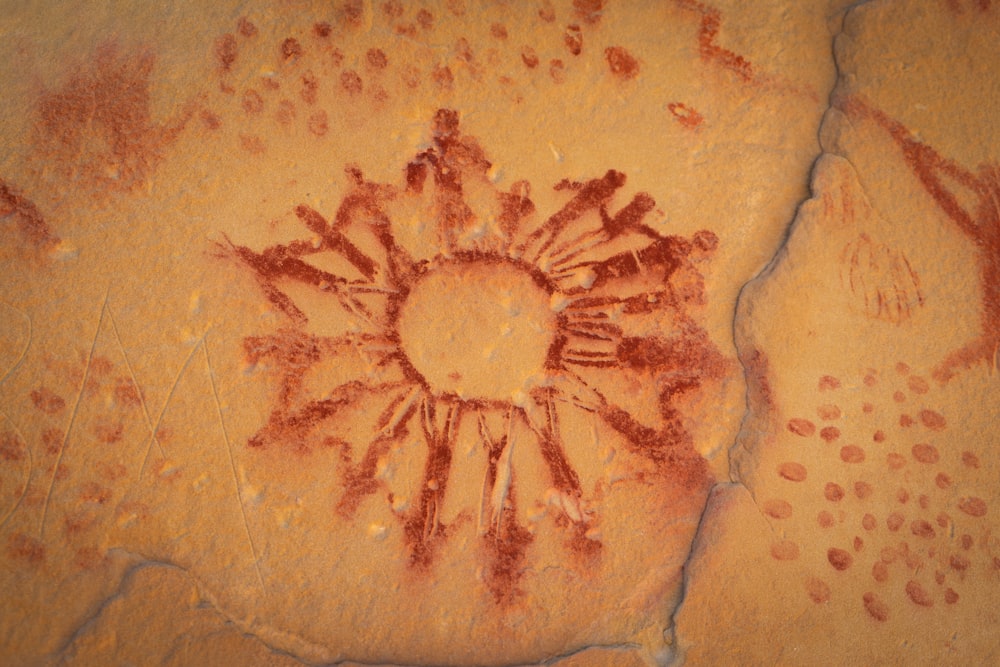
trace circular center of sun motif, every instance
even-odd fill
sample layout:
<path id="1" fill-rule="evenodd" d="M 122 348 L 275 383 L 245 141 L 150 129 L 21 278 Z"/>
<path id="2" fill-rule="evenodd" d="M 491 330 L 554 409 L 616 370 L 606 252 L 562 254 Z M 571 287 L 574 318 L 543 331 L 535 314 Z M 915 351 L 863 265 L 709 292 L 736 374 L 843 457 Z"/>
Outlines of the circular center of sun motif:
<path id="1" fill-rule="evenodd" d="M 481 260 L 443 263 L 422 276 L 411 290 L 399 313 L 398 330 L 403 352 L 436 394 L 451 394 L 465 400 L 510 401 L 541 376 L 556 329 L 556 316 L 550 305 L 550 292 L 529 271 L 508 260 Z"/>

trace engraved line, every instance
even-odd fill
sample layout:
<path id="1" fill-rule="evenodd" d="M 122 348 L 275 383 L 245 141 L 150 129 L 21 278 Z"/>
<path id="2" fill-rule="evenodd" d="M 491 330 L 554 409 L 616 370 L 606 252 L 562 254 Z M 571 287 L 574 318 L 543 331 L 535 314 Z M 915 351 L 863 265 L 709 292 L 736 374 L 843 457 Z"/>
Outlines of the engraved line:
<path id="1" fill-rule="evenodd" d="M 81 384 L 69 420 L 53 469 L 52 475 L 44 502 L 39 524 L 39 539 L 43 540 L 45 522 L 60 465 L 65 453 L 86 387 L 101 328 L 108 305 L 110 293 L 110 285 L 106 291 L 101 308 L 98 322 L 87 359 Z"/>
<path id="2" fill-rule="evenodd" d="M 15 503 L 0 521 L 0 531 L 4 528 L 9 520 L 15 513 L 26 496 L 31 480 L 34 465 L 32 453 L 21 431 L 5 412 L 0 411 L 0 417 L 10 423 L 15 433 L 23 445 L 28 457 L 26 476 L 23 488 Z"/>
<path id="3" fill-rule="evenodd" d="M 138 479 L 141 480 L 149 458 L 154 440 L 159 444 L 155 437 L 155 435 L 158 431 L 167 408 L 180 381 L 188 368 L 199 345 L 203 342 L 207 332 L 207 330 L 192 347 L 182 366 L 175 377 L 161 407 L 151 433 L 142 465 L 140 468 Z"/>
<path id="4" fill-rule="evenodd" d="M 33 324 L 31 318 L 25 313 L 5 302 L 3 304 L 18 313 L 27 321 L 28 327 L 28 338 L 21 352 L 16 360 L 13 364 L 4 374 L 0 381 L 1 387 L 14 372 L 18 368 L 25 358 L 33 339 Z"/>
<path id="5" fill-rule="evenodd" d="M 215 405 L 223 435 L 233 477 L 246 535 L 250 548 L 257 576 L 263 593 L 267 596 L 267 590 L 261 573 L 258 555 L 249 526 L 241 488 L 229 438 L 218 394 L 213 371 L 209 356 L 206 331 L 202 338 L 201 345 L 204 356 Z"/>
<path id="6" fill-rule="evenodd" d="M 165 455 L 161 444 L 156 435 L 146 399 L 136 376 L 124 347 L 113 312 L 109 309 L 108 314 L 114 335 L 130 377 L 138 393 L 144 416 L 152 438 L 156 444 L 161 456 Z"/>

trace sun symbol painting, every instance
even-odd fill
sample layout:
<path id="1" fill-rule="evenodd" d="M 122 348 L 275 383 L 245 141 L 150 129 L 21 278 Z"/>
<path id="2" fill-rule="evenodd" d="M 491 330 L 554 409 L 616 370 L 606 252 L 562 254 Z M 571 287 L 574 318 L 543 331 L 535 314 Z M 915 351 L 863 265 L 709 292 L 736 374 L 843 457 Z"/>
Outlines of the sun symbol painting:
<path id="1" fill-rule="evenodd" d="M 303 204 L 293 208 L 300 236 L 259 250 L 225 238 L 215 253 L 250 275 L 280 322 L 272 332 L 243 340 L 247 367 L 268 377 L 270 413 L 246 445 L 280 469 L 319 455 L 336 461 L 329 473 L 336 481 L 326 521 L 398 546 L 396 562 L 405 589 L 431 578 L 439 562 L 469 562 L 469 595 L 493 616 L 546 608 L 545 591 L 554 584 L 586 599 L 588 583 L 600 579 L 631 587 L 648 577 L 639 566 L 650 557 L 673 571 L 647 594 L 658 600 L 664 585 L 680 588 L 680 570 L 714 477 L 692 439 L 689 408 L 708 401 L 732 368 L 697 321 L 706 302 L 703 273 L 720 241 L 712 231 L 700 231 L 687 238 L 662 234 L 646 221 L 657 210 L 653 197 L 642 192 L 618 202 L 627 175 L 613 169 L 591 180 L 554 184 L 564 204 L 548 216 L 535 209 L 529 182 L 514 182 L 508 192 L 496 189 L 493 167 L 477 141 L 461 132 L 458 112 L 442 108 L 433 117 L 429 142 L 405 167 L 399 187 L 367 181 L 359 167 L 346 168 L 351 187 L 332 216 Z M 547 562 L 560 562 L 559 584 L 544 572 Z"/>

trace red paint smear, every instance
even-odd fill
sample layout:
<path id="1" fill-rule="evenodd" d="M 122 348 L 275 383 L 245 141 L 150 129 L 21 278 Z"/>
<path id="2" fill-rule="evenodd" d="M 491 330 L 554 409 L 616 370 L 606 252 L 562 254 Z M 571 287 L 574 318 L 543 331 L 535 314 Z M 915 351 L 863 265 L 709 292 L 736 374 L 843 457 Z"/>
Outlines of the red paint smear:
<path id="1" fill-rule="evenodd" d="M 580 26 L 575 24 L 567 26 L 564 36 L 564 42 L 568 50 L 572 55 L 577 56 L 582 52 L 583 42 L 583 35 Z"/>
<path id="2" fill-rule="evenodd" d="M 837 101 L 839 106 L 851 116 L 871 119 L 887 131 L 899 147 L 905 160 L 930 196 L 977 249 L 980 266 L 980 284 L 982 293 L 981 336 L 949 354 L 933 371 L 934 378 L 944 384 L 959 371 L 984 362 L 991 363 L 1000 344 L 1000 165 L 989 163 L 980 164 L 975 173 L 941 155 L 931 146 L 918 140 L 903 124 L 858 97 L 847 97 Z M 967 210 L 955 195 L 960 190 L 977 200 L 976 210 Z"/>
<path id="3" fill-rule="evenodd" d="M 522 50 L 521 57 L 523 62 L 527 68 L 532 69 L 536 68 L 539 64 L 540 60 L 535 50 L 529 46 L 525 46 Z"/>
<path id="4" fill-rule="evenodd" d="M 689 129 L 696 129 L 703 123 L 703 116 L 696 110 L 683 103 L 678 102 L 668 103 L 667 108 L 682 126 Z"/>
<path id="5" fill-rule="evenodd" d="M 36 103 L 35 156 L 44 161 L 47 169 L 55 169 L 65 180 L 106 191 L 130 191 L 144 183 L 162 159 L 165 147 L 174 141 L 194 112 L 194 108 L 187 109 L 179 122 L 169 127 L 152 123 L 150 107 L 150 79 L 156 58 L 148 50 L 121 54 L 114 43 L 100 46 L 79 71 L 71 75 L 59 89 L 42 94 Z"/>
<path id="6" fill-rule="evenodd" d="M 604 55 L 612 74 L 623 80 L 627 80 L 635 78 L 639 74 L 640 66 L 639 62 L 625 47 L 613 46 L 605 49 Z"/>
<path id="7" fill-rule="evenodd" d="M 802 437 L 808 437 L 813 435 L 816 429 L 814 424 L 810 420 L 799 418 L 792 418 L 787 424 L 787 429 L 791 432 Z"/>
<path id="8" fill-rule="evenodd" d="M 835 570 L 842 571 L 847 569 L 853 564 L 853 556 L 847 551 L 833 547 L 829 549 L 828 548 L 827 557 L 830 564 Z"/>
<path id="9" fill-rule="evenodd" d="M 933 605 L 933 601 L 929 593 L 922 587 L 920 583 L 914 580 L 909 580 L 905 587 L 906 592 L 911 601 L 920 606 L 929 607 Z"/>
<path id="10" fill-rule="evenodd" d="M 704 60 L 714 62 L 724 68 L 734 72 L 747 82 L 753 78 L 753 69 L 751 63 L 741 56 L 732 51 L 718 46 L 715 41 L 721 27 L 722 15 L 718 9 L 696 0 L 675 0 L 682 8 L 698 12 L 701 16 L 701 22 L 698 37 L 699 51 Z"/>
<path id="11" fill-rule="evenodd" d="M 863 595 L 863 603 L 866 610 L 872 618 L 878 621 L 883 622 L 887 620 L 889 616 L 889 610 L 888 605 L 873 593 L 868 592 Z"/>
<path id="12" fill-rule="evenodd" d="M 0 179 L 0 218 L 13 216 L 19 232 L 31 246 L 37 250 L 45 250 L 54 247 L 59 241 L 35 204 L 30 200 L 24 197 L 17 189 Z"/>
<path id="13" fill-rule="evenodd" d="M 825 375 L 820 378 L 818 386 L 819 390 L 822 391 L 832 390 L 840 388 L 841 382 L 836 377 Z"/>

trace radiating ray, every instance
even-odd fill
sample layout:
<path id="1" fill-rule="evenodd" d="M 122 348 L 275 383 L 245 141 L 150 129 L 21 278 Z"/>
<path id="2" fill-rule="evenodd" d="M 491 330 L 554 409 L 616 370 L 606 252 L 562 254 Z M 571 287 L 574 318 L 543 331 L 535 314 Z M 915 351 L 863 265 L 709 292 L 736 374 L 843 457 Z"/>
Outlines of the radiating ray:
<path id="1" fill-rule="evenodd" d="M 517 249 L 517 255 L 521 257 L 527 256 L 529 263 L 537 264 L 546 251 L 556 242 L 566 227 L 583 216 L 588 211 L 598 207 L 609 199 L 625 182 L 625 175 L 610 169 L 602 178 L 590 180 L 582 186 L 575 196 L 558 211 L 547 219 L 540 227 L 533 231 Z"/>
<path id="2" fill-rule="evenodd" d="M 407 392 L 398 394 L 382 414 L 376 424 L 374 438 L 370 441 L 360 462 L 349 467 L 344 476 L 345 491 L 337 506 L 337 511 L 341 516 L 351 517 L 364 499 L 378 490 L 380 484 L 376 479 L 379 459 L 386 455 L 393 445 L 403 440 L 408 434 L 407 426 L 417 410 L 416 404 L 423 392 L 422 387 L 411 387 Z"/>
<path id="3" fill-rule="evenodd" d="M 575 522 L 583 521 L 584 517 L 581 505 L 582 491 L 578 474 L 566 456 L 559 431 L 558 418 L 554 403 L 554 388 L 548 387 L 537 391 L 533 399 L 519 409 L 528 426 L 536 435 L 541 455 L 549 471 L 553 486 L 560 496 L 560 506 L 569 518 Z"/>
<path id="4" fill-rule="evenodd" d="M 631 231 L 656 239 L 658 235 L 652 228 L 642 223 L 642 219 L 655 208 L 655 201 L 647 193 L 639 193 L 613 217 L 609 217 L 602 207 L 601 212 L 602 225 L 600 229 L 587 231 L 554 249 L 551 254 L 551 264 L 553 272 L 586 252 L 591 251 L 620 237 L 623 233 Z"/>

